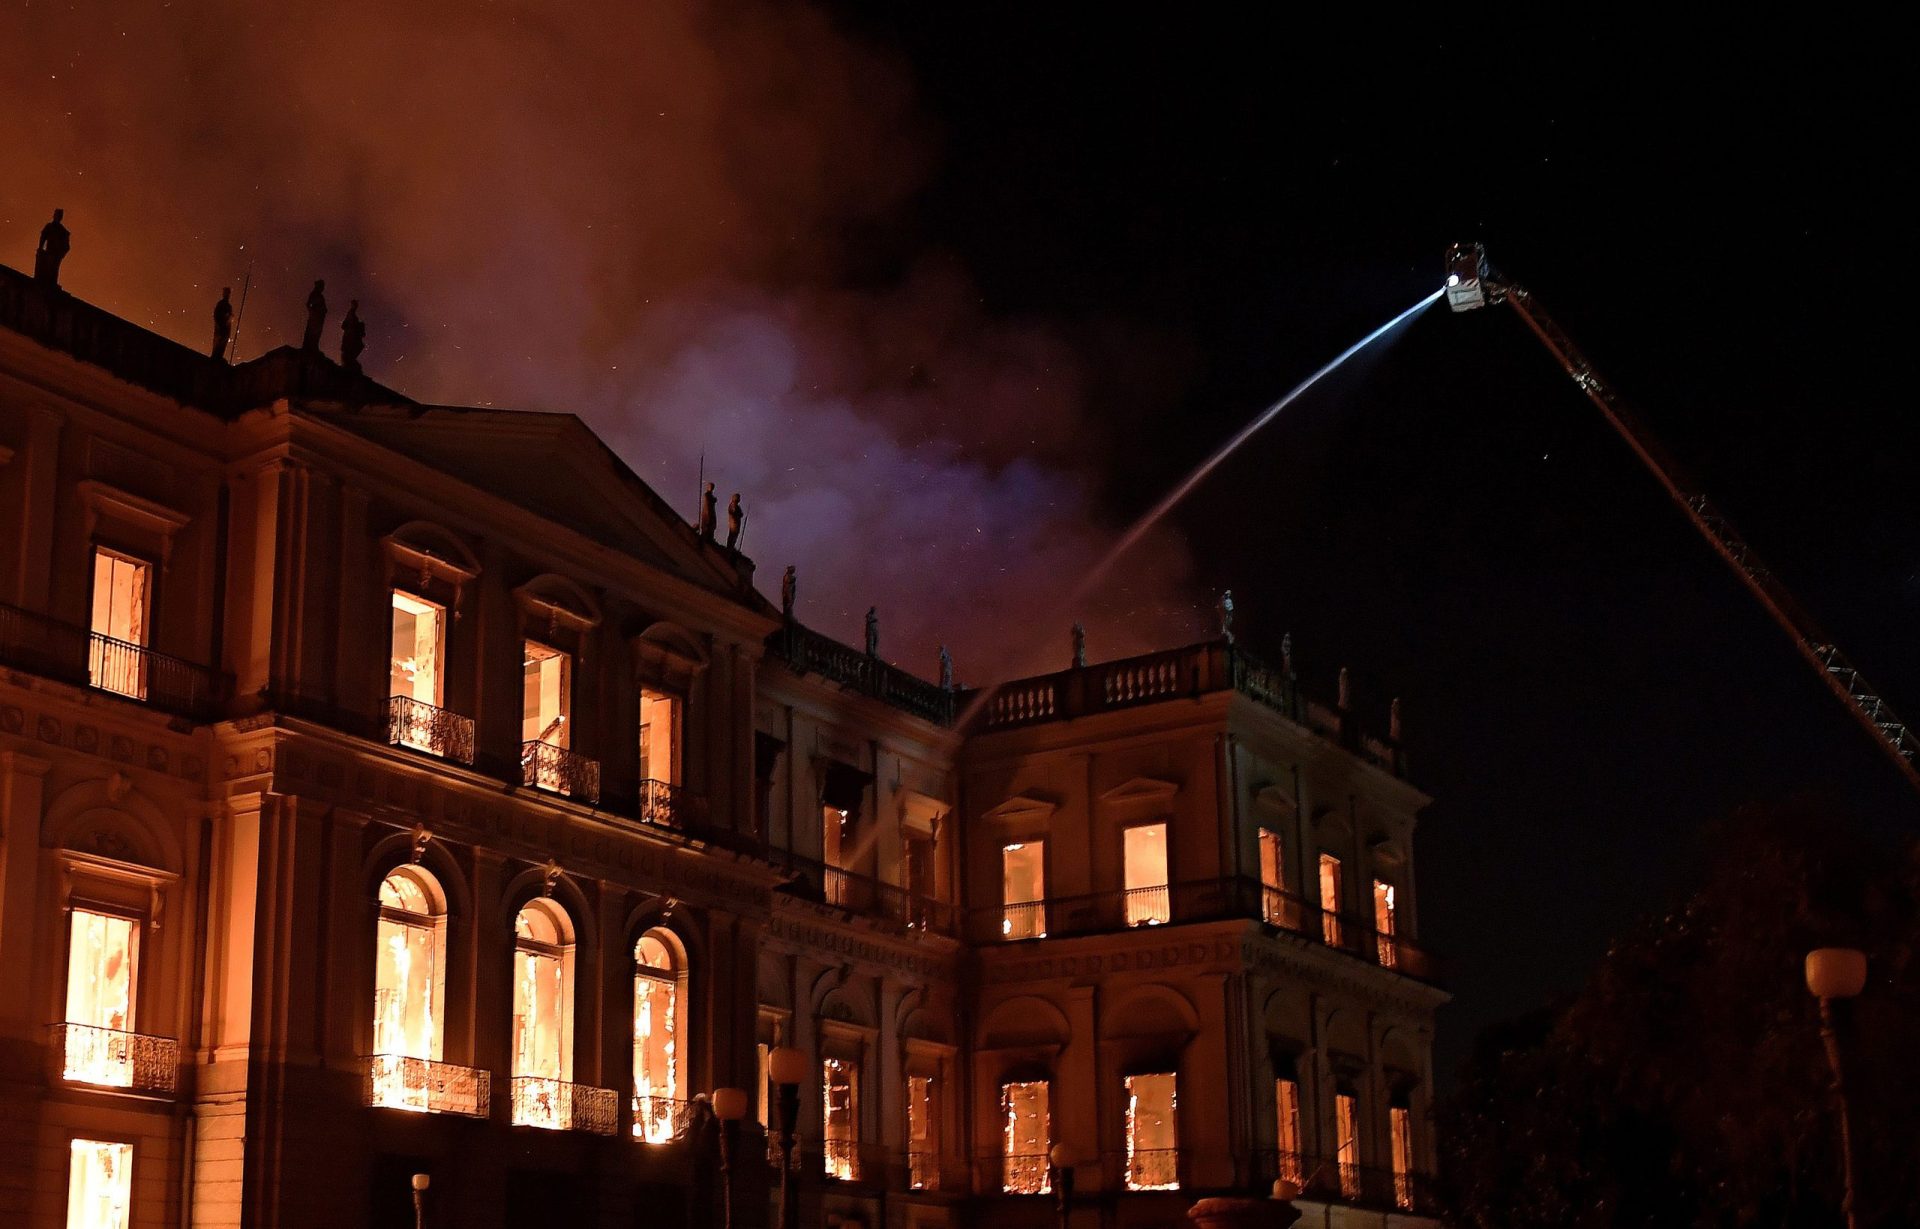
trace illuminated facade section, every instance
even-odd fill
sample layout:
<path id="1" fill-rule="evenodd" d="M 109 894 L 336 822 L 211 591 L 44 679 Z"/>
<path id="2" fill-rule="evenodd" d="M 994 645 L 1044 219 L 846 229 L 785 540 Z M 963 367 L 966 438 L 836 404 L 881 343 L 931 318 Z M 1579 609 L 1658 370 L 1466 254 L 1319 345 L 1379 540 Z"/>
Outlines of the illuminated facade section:
<path id="1" fill-rule="evenodd" d="M 823 1152 L 824 1169 L 829 1178 L 852 1181 L 858 1174 L 857 1156 L 859 1137 L 859 1071 L 857 1061 L 830 1056 L 822 1061 Z"/>
<path id="2" fill-rule="evenodd" d="M 1304 1185 L 1304 1170 L 1302 1154 L 1300 1086 L 1293 1075 L 1287 1074 L 1275 1080 L 1276 1125 L 1276 1142 L 1278 1154 L 1277 1176 L 1298 1186 Z"/>
<path id="3" fill-rule="evenodd" d="M 1408 1107 L 1397 1102 L 1389 1108 L 1390 1147 L 1392 1170 L 1394 1178 L 1394 1197 L 1398 1207 L 1410 1209 L 1414 1206 L 1412 1174 L 1414 1169 L 1411 1112 Z"/>
<path id="4" fill-rule="evenodd" d="M 70 1143 L 66 1229 L 129 1229 L 131 1222 L 131 1173 L 134 1147 L 129 1143 L 75 1138 Z"/>
<path id="5" fill-rule="evenodd" d="M 1323 940 L 1327 945 L 1337 947 L 1343 942 L 1343 926 L 1339 915 L 1341 868 L 1340 858 L 1324 853 L 1319 856 L 1318 874 Z"/>
<path id="6" fill-rule="evenodd" d="M 642 688 L 639 697 L 638 774 L 642 781 L 652 780 L 668 784 L 678 784 L 680 780 L 680 702 L 676 697 L 648 688 Z"/>
<path id="7" fill-rule="evenodd" d="M 135 698 L 144 698 L 147 692 L 145 650 L 148 638 L 151 567 L 144 561 L 102 548 L 94 549 L 91 627 L 90 678 L 94 687 Z"/>
<path id="8" fill-rule="evenodd" d="M 417 705 L 436 711 L 444 706 L 444 670 L 445 610 L 440 605 L 396 589 L 391 596 L 390 672 L 389 695 L 399 702 L 400 719 L 396 724 L 397 740 L 403 745 L 435 753 L 443 749 L 435 743 L 432 713 L 418 711 Z"/>
<path id="9" fill-rule="evenodd" d="M 523 907 L 515 922 L 512 1112 L 515 1124 L 562 1130 L 571 1124 L 573 953 L 570 927 L 564 912 L 550 900 L 536 900 Z"/>
<path id="10" fill-rule="evenodd" d="M 681 1057 L 678 1039 L 684 1032 L 680 988 L 683 971 L 673 949 L 660 932 L 649 932 L 637 942 L 634 953 L 633 1064 L 634 1081 L 632 1135 L 651 1143 L 665 1143 L 673 1138 L 680 1115 Z"/>
<path id="11" fill-rule="evenodd" d="M 1285 866 L 1283 838 L 1279 832 L 1264 828 L 1259 831 L 1259 849 L 1263 921 L 1273 925 L 1289 925 L 1293 922 L 1286 905 L 1284 872 Z"/>
<path id="12" fill-rule="evenodd" d="M 1396 933 L 1396 902 L 1395 889 L 1392 884 L 1377 879 L 1373 881 L 1374 928 L 1376 932 L 1378 962 L 1385 968 L 1396 968 L 1398 963 L 1398 953 L 1394 937 Z"/>
<path id="13" fill-rule="evenodd" d="M 379 891 L 371 1103 L 377 1106 L 423 1112 L 430 1108 L 431 1084 L 423 1065 L 442 1060 L 445 983 L 445 907 L 439 883 L 425 869 L 410 865 L 394 869 L 383 881 Z"/>
<path id="14" fill-rule="evenodd" d="M 911 1075 L 907 1077 L 906 1098 L 908 1133 L 909 1187 L 915 1190 L 933 1190 L 939 1187 L 939 1141 L 935 1100 L 936 1082 L 932 1075 Z"/>
<path id="15" fill-rule="evenodd" d="M 822 833 L 823 891 L 827 903 L 839 907 L 846 907 L 850 902 L 850 884 L 845 863 L 845 835 L 850 813 L 844 809 L 829 805 L 822 808 Z"/>
<path id="16" fill-rule="evenodd" d="M 530 639 L 523 644 L 523 719 L 522 726 L 523 766 L 532 768 L 527 783 L 558 792 L 567 792 L 571 787 L 560 758 L 550 753 L 569 749 L 572 670 L 572 654 Z"/>
<path id="17" fill-rule="evenodd" d="M 1047 1194 L 1052 1190 L 1048 1153 L 1051 1147 L 1050 1082 L 1039 1080 L 1006 1083 L 1002 1087 L 1001 1105 L 1003 1122 L 1002 1189 L 1009 1194 Z"/>
<path id="18" fill-rule="evenodd" d="M 1342 1090 L 1335 1094 L 1335 1159 L 1341 1193 L 1348 1199 L 1358 1198 L 1360 1191 L 1358 1112 L 1357 1098 L 1353 1093 Z"/>
<path id="19" fill-rule="evenodd" d="M 1126 1121 L 1126 1187 L 1131 1190 L 1169 1190 L 1178 1188 L 1177 1079 L 1173 1072 L 1127 1076 L 1124 1082 L 1127 1099 Z"/>
<path id="20" fill-rule="evenodd" d="M 1002 850 L 1002 869 L 1003 909 L 1001 932 L 1006 939 L 1027 939 L 1044 937 L 1046 933 L 1044 842 L 1039 840 L 1006 844 Z"/>
<path id="21" fill-rule="evenodd" d="M 71 913 L 65 1012 L 63 1079 L 111 1087 L 131 1087 L 135 1073 L 129 1035 L 132 1031 L 140 928 L 133 918 L 76 908 Z"/>
<path id="22" fill-rule="evenodd" d="M 1123 838 L 1125 921 L 1130 926 L 1166 924 L 1171 919 L 1168 880 L 1167 825 L 1163 822 L 1135 825 L 1124 829 Z"/>

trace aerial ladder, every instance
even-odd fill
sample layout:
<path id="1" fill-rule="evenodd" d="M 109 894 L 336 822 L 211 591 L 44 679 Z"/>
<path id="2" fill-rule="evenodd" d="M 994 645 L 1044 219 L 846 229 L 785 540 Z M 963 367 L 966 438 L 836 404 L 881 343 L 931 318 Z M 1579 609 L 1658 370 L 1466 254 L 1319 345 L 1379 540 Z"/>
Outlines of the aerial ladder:
<path id="1" fill-rule="evenodd" d="M 1502 302 L 1509 305 L 1591 401 L 1713 549 L 1734 571 L 1761 605 L 1787 633 L 1824 682 L 1889 755 L 1908 782 L 1920 791 L 1920 738 L 1804 610 L 1728 520 L 1664 450 L 1531 293 L 1522 286 L 1491 273 L 1482 244 L 1454 244 L 1448 251 L 1445 291 L 1450 309 L 1459 313 Z"/>

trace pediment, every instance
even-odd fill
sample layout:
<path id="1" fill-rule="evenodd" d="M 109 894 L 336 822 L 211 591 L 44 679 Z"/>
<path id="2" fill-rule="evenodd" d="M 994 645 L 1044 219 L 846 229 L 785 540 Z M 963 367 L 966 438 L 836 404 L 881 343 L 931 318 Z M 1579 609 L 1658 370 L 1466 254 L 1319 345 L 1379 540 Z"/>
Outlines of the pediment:
<path id="1" fill-rule="evenodd" d="M 1276 813 L 1285 814 L 1293 814 L 1297 812 L 1297 803 L 1291 787 L 1278 783 L 1270 783 L 1254 791 L 1253 799 L 1256 805 Z"/>
<path id="2" fill-rule="evenodd" d="M 1057 809 L 1057 803 L 1036 793 L 1024 792 L 1013 796 L 987 811 L 980 817 L 984 820 L 999 823 L 1046 824 Z"/>
<path id="3" fill-rule="evenodd" d="M 1110 803 L 1151 800 L 1168 800 L 1180 790 L 1180 783 L 1162 779 L 1144 776 L 1136 776 L 1101 793 L 1098 797 L 1101 802 Z"/>

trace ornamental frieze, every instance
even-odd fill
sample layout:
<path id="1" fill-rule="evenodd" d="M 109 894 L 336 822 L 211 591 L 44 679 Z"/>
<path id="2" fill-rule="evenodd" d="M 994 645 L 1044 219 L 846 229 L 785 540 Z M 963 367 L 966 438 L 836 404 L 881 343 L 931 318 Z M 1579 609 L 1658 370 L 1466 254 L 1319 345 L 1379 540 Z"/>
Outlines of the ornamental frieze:
<path id="1" fill-rule="evenodd" d="M 1065 953 L 1022 960 L 988 960 L 982 971 L 986 982 L 996 984 L 1067 978 L 1082 978 L 1235 962 L 1240 954 L 1237 942 L 1232 937 L 1219 937 L 1208 940 L 1144 945 L 1114 951 Z"/>
<path id="2" fill-rule="evenodd" d="M 957 962 L 904 946 L 883 942 L 829 925 L 776 912 L 764 932 L 763 950 L 777 950 L 789 955 L 811 955 L 829 954 L 924 979 L 953 980 L 957 975 Z"/>
<path id="3" fill-rule="evenodd" d="M 202 756 L 180 753 L 165 744 L 144 742 L 127 733 L 105 732 L 97 725 L 85 722 L 66 723 L 51 714 L 30 712 L 18 705 L 0 706 L 0 734 L 24 735 L 29 729 L 42 742 L 87 756 L 120 764 L 135 764 L 157 773 L 193 780 L 205 774 L 206 761 Z"/>

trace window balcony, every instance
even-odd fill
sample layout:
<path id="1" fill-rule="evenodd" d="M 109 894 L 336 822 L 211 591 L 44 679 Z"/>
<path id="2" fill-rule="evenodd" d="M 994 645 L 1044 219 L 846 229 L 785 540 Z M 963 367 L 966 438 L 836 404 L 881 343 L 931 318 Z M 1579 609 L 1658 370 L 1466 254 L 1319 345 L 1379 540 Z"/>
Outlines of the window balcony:
<path id="1" fill-rule="evenodd" d="M 686 1100 L 650 1095 L 637 1095 L 632 1098 L 632 1135 L 646 1143 L 665 1143 L 683 1137 L 688 1128 L 691 1103 Z"/>
<path id="2" fill-rule="evenodd" d="M 639 781 L 636 815 L 642 822 L 654 826 L 682 831 L 697 831 L 703 828 L 707 813 L 706 798 L 683 786 L 653 779 Z"/>
<path id="3" fill-rule="evenodd" d="M 512 1122 L 516 1125 L 563 1131 L 578 1131 L 610 1137 L 617 1133 L 618 1097 L 615 1090 L 572 1083 L 554 1078 L 521 1075 L 511 1080 Z"/>
<path id="4" fill-rule="evenodd" d="M 537 741 L 529 741 L 522 744 L 522 784 L 531 786 L 580 800 L 590 804 L 598 804 L 600 797 L 600 765 L 598 761 L 554 744 Z"/>
<path id="5" fill-rule="evenodd" d="M 152 1097 L 172 1097 L 177 1092 L 179 1063 L 178 1044 L 174 1039 L 130 1033 L 73 1023 L 52 1024 L 52 1050 L 59 1064 L 60 1079 L 66 1083 L 114 1089 Z"/>
<path id="6" fill-rule="evenodd" d="M 207 667 L 98 633 L 90 633 L 89 678 L 92 687 L 133 698 L 170 713 L 199 720 L 210 720 L 216 716 L 231 681 Z"/>
<path id="7" fill-rule="evenodd" d="M 88 683 L 88 634 L 85 630 L 28 610 L 0 603 L 0 663 L 36 674 L 80 685 Z"/>
<path id="8" fill-rule="evenodd" d="M 440 758 L 471 766 L 474 761 L 474 724 L 471 718 L 405 696 L 395 695 L 388 700 L 388 740 L 391 745 L 415 749 Z"/>
<path id="9" fill-rule="evenodd" d="M 840 1181 L 855 1182 L 861 1180 L 862 1171 L 859 1142 L 855 1140 L 837 1139 L 824 1140 L 822 1145 L 824 1172 L 828 1178 Z"/>
<path id="10" fill-rule="evenodd" d="M 1438 1200 L 1432 1175 L 1340 1162 L 1335 1159 L 1282 1150 L 1261 1154 L 1256 1188 L 1262 1195 L 1274 1179 L 1284 1179 L 1300 1187 L 1305 1198 L 1315 1201 L 1430 1216 L 1439 1214 Z"/>
<path id="11" fill-rule="evenodd" d="M 1042 1195 L 1050 1193 L 1052 1188 L 1050 1162 L 1047 1153 L 1004 1154 L 1001 1159 L 1001 1190 L 1008 1194 Z"/>
<path id="12" fill-rule="evenodd" d="M 366 1093 L 368 1106 L 481 1118 L 487 1118 L 490 1112 L 491 1077 L 489 1072 L 459 1065 L 399 1055 L 383 1054 L 369 1058 Z"/>
<path id="13" fill-rule="evenodd" d="M 856 914 L 887 920 L 906 930 L 950 934 L 956 931 L 957 911 L 951 904 L 911 892 L 901 886 L 775 848 L 767 853 L 771 863 L 795 877 L 784 891 Z"/>
<path id="14" fill-rule="evenodd" d="M 940 1157 L 937 1152 L 916 1151 L 908 1153 L 908 1189 L 920 1191 L 935 1191 L 940 1189 L 941 1168 Z"/>
<path id="15" fill-rule="evenodd" d="M 1011 902 L 998 909 L 998 933 L 1000 938 L 1010 941 L 1045 937 L 1048 933 L 1047 902 L 1043 901 Z"/>
<path id="16" fill-rule="evenodd" d="M 1169 885 L 1164 885 L 1126 889 L 1122 896 L 1126 925 L 1135 927 L 1166 924 L 1172 920 Z"/>
<path id="17" fill-rule="evenodd" d="M 1179 1150 L 1175 1148 L 1156 1148 L 1152 1149 L 1131 1149 L 1126 1159 L 1127 1165 L 1125 1180 L 1127 1189 L 1137 1191 L 1178 1189 L 1180 1185 L 1179 1174 Z"/>

